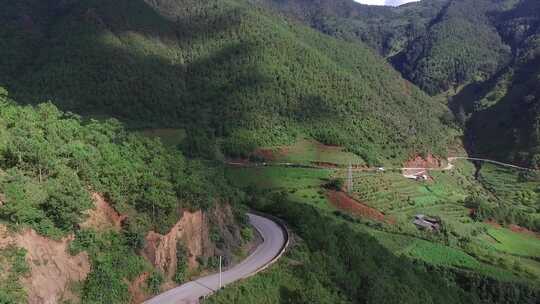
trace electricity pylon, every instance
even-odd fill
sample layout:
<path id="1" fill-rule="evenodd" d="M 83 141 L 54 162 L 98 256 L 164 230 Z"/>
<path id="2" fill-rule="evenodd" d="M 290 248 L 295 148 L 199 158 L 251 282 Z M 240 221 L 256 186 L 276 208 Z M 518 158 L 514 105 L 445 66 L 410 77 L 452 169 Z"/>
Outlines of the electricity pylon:
<path id="1" fill-rule="evenodd" d="M 352 165 L 353 164 L 349 163 L 347 174 L 347 177 L 346 188 L 347 191 L 350 195 L 353 191 L 353 178 L 352 169 Z"/>

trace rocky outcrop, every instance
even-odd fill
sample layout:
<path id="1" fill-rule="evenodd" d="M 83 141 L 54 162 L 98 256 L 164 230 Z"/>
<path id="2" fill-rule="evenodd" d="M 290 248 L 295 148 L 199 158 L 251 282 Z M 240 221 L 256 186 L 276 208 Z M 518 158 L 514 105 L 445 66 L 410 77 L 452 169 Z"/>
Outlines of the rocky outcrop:
<path id="1" fill-rule="evenodd" d="M 208 222 L 205 214 L 201 211 L 192 212 L 184 211 L 182 217 L 172 228 L 170 232 L 165 235 L 154 232 L 150 232 L 146 237 L 146 245 L 143 251 L 144 256 L 169 279 L 173 278 L 177 265 L 177 243 L 181 242 L 188 254 L 189 266 L 192 269 L 198 266 L 196 258 L 203 255 L 213 255 L 213 249 L 209 241 L 209 235 Z"/>
<path id="2" fill-rule="evenodd" d="M 211 257 L 216 255 L 220 255 L 224 256 L 226 261 L 232 260 L 232 251 L 242 245 L 240 230 L 235 221 L 231 206 L 226 204 L 216 206 L 207 212 L 199 211 L 192 212 L 184 211 L 182 217 L 165 236 L 155 232 L 150 232 L 146 237 L 146 245 L 143 251 L 143 255 L 170 280 L 174 276 L 177 265 L 177 243 L 180 243 L 186 250 L 188 257 L 188 266 L 191 271 L 199 266 L 198 257 Z"/>

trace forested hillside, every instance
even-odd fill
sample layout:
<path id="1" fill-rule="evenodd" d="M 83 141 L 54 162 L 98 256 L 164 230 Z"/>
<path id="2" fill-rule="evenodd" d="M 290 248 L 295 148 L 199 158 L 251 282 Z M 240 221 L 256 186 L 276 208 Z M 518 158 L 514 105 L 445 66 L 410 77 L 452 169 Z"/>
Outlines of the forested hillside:
<path id="1" fill-rule="evenodd" d="M 539 168 L 540 162 L 540 3 L 536 1 L 525 1 L 514 10 L 505 14 L 501 21 L 500 29 L 504 34 L 505 39 L 512 42 L 515 47 L 515 58 L 512 63 L 495 76 L 484 82 L 475 82 L 465 88 L 456 96 L 452 100 L 452 105 L 458 113 L 468 114 L 470 118 L 467 128 L 467 142 L 470 151 L 476 154 L 502 159 Z"/>
<path id="2" fill-rule="evenodd" d="M 391 57 L 403 51 L 411 41 L 425 34 L 429 24 L 447 4 L 449 0 L 428 0 L 396 7 L 364 5 L 351 0 L 320 0 L 316 1 L 302 0 L 252 0 L 283 12 L 310 25 L 314 28 L 329 35 L 352 41 L 362 41 L 385 57 Z"/>
<path id="3" fill-rule="evenodd" d="M 528 171 L 483 167 L 461 160 L 440 171 L 441 159 L 463 133 L 468 152 L 540 168 L 540 2 L 536 0 L 425 0 L 395 8 L 362 6 L 350 0 L 0 0 L 0 220 L 0 304 L 27 303 L 34 299 L 50 303 L 113 304 L 139 303 L 167 289 L 213 272 L 224 259 L 226 267 L 243 260 L 261 241 L 246 219 L 248 207 L 286 220 L 290 243 L 280 261 L 258 275 L 217 292 L 207 303 L 479 303 L 538 303 L 540 290 L 538 175 Z M 364 166 L 400 165 L 413 156 L 422 165 L 427 154 L 437 169 L 421 171 L 426 180 L 404 178 L 408 170 L 364 170 Z M 154 137 L 165 129 L 173 138 L 170 145 Z M 267 157 L 273 159 L 263 165 L 247 161 Z M 358 170 L 345 170 L 339 166 L 354 162 Z M 418 224 L 418 219 L 429 219 L 429 228 Z M 36 289 L 43 290 L 47 299 L 37 296 Z M 294 166 L 272 165 L 283 161 Z"/>
<path id="4" fill-rule="evenodd" d="M 292 142 L 297 135 L 306 135 L 328 144 L 344 145 L 370 162 L 400 161 L 418 152 L 431 152 L 444 155 L 449 132 L 447 127 L 441 123 L 441 117 L 448 117 L 447 110 L 405 80 L 379 57 L 365 46 L 332 38 L 278 16 L 245 0 L 213 1 L 169 0 L 143 1 L 114 1 L 94 0 L 58 2 L 29 0 L 6 5 L 0 16 L 5 25 L 0 30 L 1 43 L 0 80 L 18 100 L 35 103 L 48 98 L 62 109 L 99 117 L 115 117 L 135 127 L 184 127 L 206 150 L 198 154 L 212 155 L 212 147 L 218 142 L 229 155 L 244 155 L 257 146 Z"/>
<path id="5" fill-rule="evenodd" d="M 179 151 L 164 147 L 161 141 L 127 133 L 118 121 L 101 122 L 83 119 L 73 114 L 61 112 L 49 102 L 35 107 L 17 105 L 9 99 L 5 90 L 0 88 L 0 228 L 7 226 L 13 234 L 22 233 L 30 228 L 42 236 L 56 240 L 75 235 L 70 250 L 73 255 L 83 251 L 90 255 L 91 270 L 76 293 L 83 303 L 129 303 L 137 289 L 128 291 L 128 284 L 145 272 L 154 273 L 149 282 L 154 279 L 153 290 L 159 290 L 164 277 L 140 253 L 147 243 L 145 237 L 150 230 L 164 234 L 182 217 L 182 210 L 209 210 L 224 202 L 234 204 L 239 196 L 238 191 L 228 185 L 221 170 L 185 159 Z M 34 265 L 28 265 L 29 258 L 25 259 L 25 250 L 9 246 L 5 248 L 6 235 L 0 233 L 0 303 L 26 303 L 24 295 L 29 291 L 20 285 L 23 276 L 30 281 L 39 278 L 30 276 L 29 269 L 40 266 L 37 260 Z M 96 208 L 92 199 L 93 193 L 99 193 L 123 216 L 119 230 L 102 230 L 98 227 L 88 227 L 81 224 L 89 217 L 88 210 Z M 40 275 L 50 280 L 62 280 L 62 271 Z M 46 248 L 41 248 L 43 257 L 48 253 Z M 58 261 L 59 269 L 67 266 Z M 215 233 L 221 239 L 223 230 Z M 244 217 L 238 212 L 240 223 Z M 69 290 L 70 286 L 61 286 Z"/>
<path id="6" fill-rule="evenodd" d="M 425 0 L 395 8 L 364 6 L 348 0 L 336 1 L 307 1 L 297 0 L 281 1 L 265 0 L 262 2 L 298 19 L 327 34 L 350 41 L 359 41 L 367 44 L 389 60 L 402 75 L 430 94 L 446 93 L 447 97 L 460 92 L 450 103 L 458 120 L 465 126 L 468 133 L 466 143 L 470 154 L 485 156 L 532 166 L 538 166 L 538 106 L 536 95 L 538 66 L 537 59 L 537 40 L 540 10 L 538 1 L 524 0 L 516 1 L 474 0 Z M 470 124 L 464 125 L 470 117 Z"/>
<path id="7" fill-rule="evenodd" d="M 511 49 L 503 40 L 497 30 L 499 15 L 512 8 L 516 1 L 472 0 L 463 1 L 449 0 L 426 0 L 397 7 L 372 7 L 358 4 L 351 0 L 331 1 L 308 1 L 296 0 L 282 1 L 264 0 L 284 11 L 300 17 L 319 30 L 333 36 L 366 43 L 383 55 L 408 79 L 430 94 L 436 94 L 476 79 L 486 79 L 507 63 L 511 54 Z"/>
<path id="8" fill-rule="evenodd" d="M 153 229 L 165 232 L 178 220 L 180 208 L 209 208 L 214 200 L 232 197 L 233 193 L 219 177 L 219 173 L 196 162 L 187 160 L 177 151 L 168 150 L 159 141 L 127 133 L 119 123 L 114 121 L 100 122 L 94 120 L 82 121 L 80 117 L 61 112 L 52 104 L 40 104 L 37 108 L 15 106 L 2 95 L 0 118 L 0 156 L 2 192 L 9 203 L 0 210 L 0 217 L 18 224 L 28 224 L 44 235 L 57 237 L 72 231 L 81 220 L 83 211 L 92 207 L 87 189 L 105 194 L 119 211 L 126 214 L 136 212 L 143 231 Z"/>

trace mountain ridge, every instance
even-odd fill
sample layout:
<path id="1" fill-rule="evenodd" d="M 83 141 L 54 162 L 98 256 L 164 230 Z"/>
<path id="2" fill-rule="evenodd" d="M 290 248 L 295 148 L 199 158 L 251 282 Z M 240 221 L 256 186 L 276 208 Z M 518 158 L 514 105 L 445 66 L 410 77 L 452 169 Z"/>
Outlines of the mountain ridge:
<path id="1" fill-rule="evenodd" d="M 66 4 L 59 9 L 62 17 L 48 16 L 54 21 L 44 38 L 20 37 L 22 23 L 15 21 L 3 35 L 11 38 L 8 50 L 20 44 L 38 44 L 32 55 L 11 54 L 9 62 L 34 62 L 26 74 L 4 67 L 0 73 L 16 99 L 34 102 L 51 99 L 63 109 L 85 114 L 110 115 L 140 127 L 180 127 L 204 141 L 211 151 L 217 139 L 223 139 L 221 146 L 228 155 L 245 155 L 256 147 L 293 142 L 299 133 L 329 144 L 343 145 L 370 162 L 401 161 L 417 153 L 430 152 L 445 155 L 446 141 L 452 138 L 450 128 L 439 121 L 447 111 L 445 107 L 402 79 L 390 66 L 366 47 L 334 39 L 288 21 L 244 0 L 200 3 L 188 0 L 176 1 L 165 0 L 110 3 L 96 0 Z"/>

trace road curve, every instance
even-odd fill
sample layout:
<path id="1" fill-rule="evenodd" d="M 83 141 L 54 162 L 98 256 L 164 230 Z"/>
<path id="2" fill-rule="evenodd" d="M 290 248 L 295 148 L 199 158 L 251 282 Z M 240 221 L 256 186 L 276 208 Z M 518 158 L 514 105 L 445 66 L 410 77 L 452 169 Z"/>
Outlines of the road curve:
<path id="1" fill-rule="evenodd" d="M 249 221 L 257 230 L 263 238 L 263 243 L 259 245 L 252 254 L 239 264 L 222 273 L 223 286 L 254 274 L 262 268 L 272 263 L 281 253 L 286 243 L 286 232 L 276 223 L 264 217 L 248 213 Z M 146 304 L 191 304 L 198 303 L 199 298 L 210 294 L 219 289 L 219 274 L 213 274 L 182 285 L 159 295 L 143 303 Z"/>

